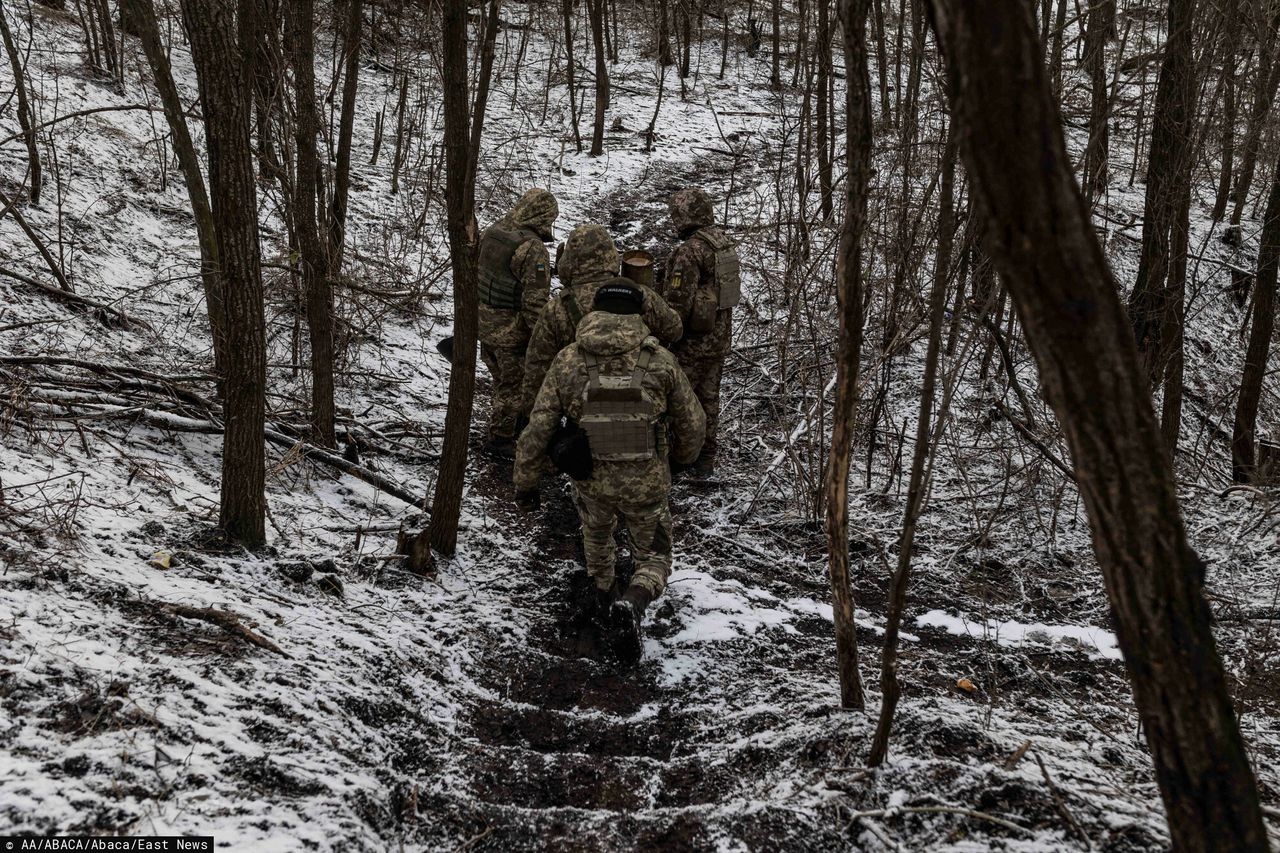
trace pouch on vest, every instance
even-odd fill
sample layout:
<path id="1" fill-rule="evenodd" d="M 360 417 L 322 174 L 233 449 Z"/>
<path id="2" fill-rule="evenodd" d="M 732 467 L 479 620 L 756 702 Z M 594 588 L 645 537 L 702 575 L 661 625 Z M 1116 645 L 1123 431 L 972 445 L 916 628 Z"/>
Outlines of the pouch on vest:
<path id="1" fill-rule="evenodd" d="M 710 245 L 714 251 L 714 273 L 717 307 L 722 310 L 734 307 L 741 301 L 740 260 L 736 251 L 736 243 L 720 232 L 703 229 L 697 230 L 696 235 Z"/>
<path id="2" fill-rule="evenodd" d="M 517 311 L 521 307 L 522 287 L 520 280 L 511 271 L 514 255 L 520 246 L 531 239 L 540 239 L 533 232 L 520 229 L 510 230 L 494 225 L 485 231 L 480 244 L 477 273 L 478 279 L 478 296 L 481 303 L 493 308 Z"/>
<path id="3" fill-rule="evenodd" d="M 593 473 L 593 464 L 588 435 L 579 425 L 570 419 L 557 428 L 548 445 L 548 455 L 555 469 L 576 481 L 589 480 Z"/>
<path id="4" fill-rule="evenodd" d="M 656 418 L 652 405 L 643 392 L 643 381 L 657 344 L 655 339 L 646 337 L 633 370 L 625 375 L 602 374 L 600 359 L 593 354 L 581 351 L 588 373 L 588 382 L 583 393 L 583 408 L 579 424 L 588 436 L 591 456 L 595 461 L 614 461 L 637 462 L 648 461 L 657 455 L 656 432 Z"/>

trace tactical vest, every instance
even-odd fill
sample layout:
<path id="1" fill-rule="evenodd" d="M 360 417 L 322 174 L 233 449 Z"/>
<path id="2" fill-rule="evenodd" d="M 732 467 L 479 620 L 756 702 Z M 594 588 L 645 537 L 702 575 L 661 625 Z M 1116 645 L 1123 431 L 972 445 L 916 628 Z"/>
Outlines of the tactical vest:
<path id="1" fill-rule="evenodd" d="M 481 303 L 496 309 L 517 310 L 521 309 L 522 293 L 521 281 L 512 273 L 512 262 L 519 247 L 530 240 L 540 240 L 537 234 L 527 229 L 507 229 L 495 224 L 487 229 L 481 239 L 478 262 L 478 296 Z M 542 284 L 546 282 L 546 265 L 539 260 L 537 273 Z"/>
<path id="2" fill-rule="evenodd" d="M 579 349 L 588 371 L 588 381 L 583 393 L 583 408 L 578 423 L 588 436 L 592 460 L 600 461 L 643 462 L 657 456 L 656 431 L 657 415 L 652 404 L 643 392 L 643 382 L 658 344 L 655 338 L 648 336 L 642 344 L 634 369 L 625 375 L 602 374 L 600 357 Z"/>
<path id="3" fill-rule="evenodd" d="M 703 228 L 694 233 L 714 249 L 714 259 L 713 268 L 718 300 L 718 309 L 723 310 L 732 308 L 739 304 L 741 299 L 740 260 L 736 251 L 736 242 L 730 239 L 726 235 Z"/>

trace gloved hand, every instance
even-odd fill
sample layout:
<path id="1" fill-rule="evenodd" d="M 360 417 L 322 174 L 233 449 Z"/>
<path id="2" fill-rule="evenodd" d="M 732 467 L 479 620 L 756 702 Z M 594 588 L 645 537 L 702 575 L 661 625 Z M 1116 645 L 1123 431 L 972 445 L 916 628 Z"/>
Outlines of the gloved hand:
<path id="1" fill-rule="evenodd" d="M 687 463 L 689 464 L 678 462 L 673 456 L 669 456 L 669 466 L 671 474 L 673 478 L 693 468 L 693 463 Z"/>
<path id="2" fill-rule="evenodd" d="M 530 490 L 518 490 L 516 493 L 516 502 L 521 512 L 526 513 L 537 511 L 540 507 L 540 492 L 536 489 Z"/>

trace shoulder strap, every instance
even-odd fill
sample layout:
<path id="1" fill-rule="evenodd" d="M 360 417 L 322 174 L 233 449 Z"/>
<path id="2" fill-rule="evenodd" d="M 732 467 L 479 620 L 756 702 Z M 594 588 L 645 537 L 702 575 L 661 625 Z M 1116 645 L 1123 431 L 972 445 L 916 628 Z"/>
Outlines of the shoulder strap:
<path id="1" fill-rule="evenodd" d="M 598 387 L 599 383 L 600 367 L 599 358 L 594 354 L 586 351 L 579 348 L 578 351 L 583 359 L 588 375 L 588 388 Z"/>
<path id="2" fill-rule="evenodd" d="M 657 346 L 657 340 L 651 336 L 646 338 L 642 345 L 631 379 L 630 385 L 634 388 L 641 387 L 644 376 L 647 374 L 649 366 Z"/>
<path id="3" fill-rule="evenodd" d="M 695 236 L 699 237 L 711 246 L 715 251 L 721 251 L 737 245 L 722 232 L 718 234 L 709 230 L 708 228 L 702 228 L 695 232 Z"/>

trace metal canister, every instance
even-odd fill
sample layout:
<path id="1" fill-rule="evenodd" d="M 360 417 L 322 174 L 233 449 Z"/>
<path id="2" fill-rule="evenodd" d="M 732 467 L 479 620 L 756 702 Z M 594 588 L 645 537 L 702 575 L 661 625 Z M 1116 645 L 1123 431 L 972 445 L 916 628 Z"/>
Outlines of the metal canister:
<path id="1" fill-rule="evenodd" d="M 650 252 L 643 250 L 630 250 L 623 254 L 621 272 L 623 276 L 637 283 L 650 287 L 654 286 L 654 257 Z"/>

